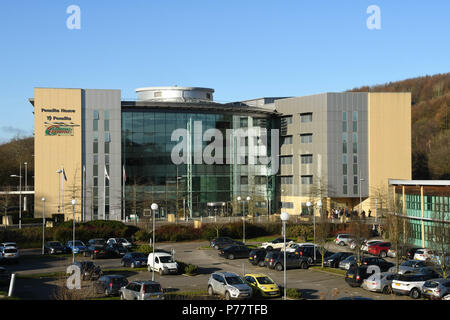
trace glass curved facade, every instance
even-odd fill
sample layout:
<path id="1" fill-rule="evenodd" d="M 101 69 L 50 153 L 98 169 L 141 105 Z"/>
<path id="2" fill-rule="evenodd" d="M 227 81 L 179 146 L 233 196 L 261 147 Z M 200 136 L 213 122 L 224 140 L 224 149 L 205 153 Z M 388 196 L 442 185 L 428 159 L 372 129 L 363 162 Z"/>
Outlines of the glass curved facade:
<path id="1" fill-rule="evenodd" d="M 158 214 L 162 217 L 177 212 L 179 216 L 199 217 L 200 216 L 242 214 L 242 204 L 237 202 L 236 198 L 251 196 L 251 201 L 245 207 L 245 214 L 267 214 L 269 202 L 274 206 L 272 201 L 275 194 L 275 177 L 269 175 L 268 166 L 261 164 L 248 165 L 248 138 L 244 141 L 246 148 L 244 164 L 228 163 L 227 159 L 226 144 L 227 130 L 241 128 L 245 130 L 253 127 L 266 128 L 270 136 L 270 130 L 276 126 L 276 119 L 265 113 L 239 115 L 228 113 L 209 113 L 178 108 L 176 110 L 133 108 L 135 109 L 122 109 L 122 160 L 126 170 L 125 203 L 127 212 L 141 216 L 149 210 L 151 203 L 156 202 L 161 207 Z M 207 129 L 218 129 L 224 138 L 223 164 L 207 164 L 194 161 L 210 142 L 203 141 L 204 135 Z M 180 141 L 172 141 L 171 136 L 176 129 L 186 129 L 191 135 L 190 155 L 192 160 L 176 165 L 171 158 L 172 150 Z M 236 150 L 230 147 L 230 156 L 234 158 L 238 155 Z M 270 138 L 268 140 L 268 152 L 270 156 Z M 201 148 L 195 142 L 201 141 Z M 200 123 L 202 129 L 195 128 Z"/>

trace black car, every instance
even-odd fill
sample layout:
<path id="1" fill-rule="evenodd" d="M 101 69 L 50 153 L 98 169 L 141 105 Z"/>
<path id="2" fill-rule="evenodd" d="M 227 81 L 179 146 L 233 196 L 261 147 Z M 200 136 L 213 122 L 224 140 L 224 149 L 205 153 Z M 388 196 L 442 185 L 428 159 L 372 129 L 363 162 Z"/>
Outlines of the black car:
<path id="1" fill-rule="evenodd" d="M 210 241 L 210 246 L 218 250 L 221 249 L 228 247 L 232 245 L 244 245 L 242 242 L 231 239 L 233 238 L 227 237 L 219 237 Z"/>
<path id="2" fill-rule="evenodd" d="M 11 274 L 4 267 L 0 267 L 0 285 L 5 285 L 9 284 L 11 278 Z"/>
<path id="3" fill-rule="evenodd" d="M 110 257 L 115 257 L 120 258 L 124 256 L 128 251 L 126 248 L 121 245 L 117 244 L 111 244 L 105 248 L 107 250 Z"/>
<path id="4" fill-rule="evenodd" d="M 75 265 L 80 268 L 82 280 L 96 280 L 100 278 L 103 274 L 103 273 L 100 267 L 96 265 L 91 261 L 86 261 L 78 262 L 80 261 L 76 261 L 71 265 Z"/>
<path id="5" fill-rule="evenodd" d="M 233 245 L 223 249 L 219 251 L 219 256 L 224 257 L 231 260 L 237 258 L 246 258 L 249 256 L 249 252 L 252 250 L 247 247 L 242 245 Z"/>
<path id="6" fill-rule="evenodd" d="M 339 266 L 339 262 L 343 260 L 352 255 L 354 254 L 350 252 L 338 252 L 331 255 L 324 259 L 324 266 L 334 268 L 338 268 Z"/>
<path id="7" fill-rule="evenodd" d="M 416 251 L 421 249 L 423 248 L 412 247 L 414 248 L 412 248 L 408 250 L 406 255 L 408 260 L 413 260 L 414 258 L 414 254 L 415 256 Z"/>
<path id="8" fill-rule="evenodd" d="M 124 255 L 121 261 L 122 266 L 127 267 L 135 268 L 138 267 L 142 267 L 147 265 L 147 256 L 144 254 L 140 252 L 129 252 Z"/>
<path id="9" fill-rule="evenodd" d="M 395 266 L 395 264 L 387 261 L 382 258 L 376 257 L 365 257 L 361 259 L 361 262 L 364 267 L 365 266 L 375 265 L 379 267 L 380 268 L 380 272 L 386 272 L 391 268 Z"/>
<path id="10" fill-rule="evenodd" d="M 352 287 L 360 287 L 365 279 L 369 278 L 374 272 L 375 274 L 375 270 L 371 271 L 373 272 L 368 272 L 368 267 L 367 265 L 363 265 L 359 267 L 355 265 L 352 265 L 345 275 L 345 281 Z"/>
<path id="11" fill-rule="evenodd" d="M 255 249 L 250 251 L 249 256 L 248 258 L 250 263 L 253 265 L 257 265 L 261 267 L 264 267 L 264 260 L 267 253 L 267 249 L 263 249 L 259 248 L 261 249 Z"/>
<path id="12" fill-rule="evenodd" d="M 87 246 L 87 250 L 82 254 L 86 257 L 90 256 L 92 258 L 90 259 L 103 258 L 107 258 L 111 256 L 111 254 L 108 249 L 106 245 L 106 241 L 103 239 L 91 239 L 90 241 L 89 239 Z"/>
<path id="13" fill-rule="evenodd" d="M 321 263 L 322 261 L 322 255 L 320 251 L 319 247 L 312 245 L 303 245 L 298 247 L 297 247 L 294 252 L 297 255 L 308 258 L 308 262 L 311 266 L 311 264 Z M 325 259 L 333 254 L 333 253 L 326 250 L 324 255 Z M 315 260 L 314 257 L 314 248 L 315 250 Z"/>
<path id="14" fill-rule="evenodd" d="M 268 268 L 273 269 L 280 271 L 284 270 L 284 252 L 271 250 L 267 254 L 265 258 L 265 264 Z M 308 258 L 288 252 L 286 256 L 286 269 L 296 268 L 300 268 L 305 269 L 309 268 Z"/>
<path id="15" fill-rule="evenodd" d="M 67 253 L 68 251 L 66 247 L 60 242 L 56 241 L 48 241 L 50 242 L 46 242 L 44 246 L 44 254 L 60 254 Z"/>
<path id="16" fill-rule="evenodd" d="M 102 276 L 94 283 L 94 287 L 97 293 L 103 293 L 107 296 L 114 295 L 119 295 L 120 293 L 120 288 L 127 285 L 128 284 L 128 280 L 122 275 L 105 275 L 107 276 Z"/>

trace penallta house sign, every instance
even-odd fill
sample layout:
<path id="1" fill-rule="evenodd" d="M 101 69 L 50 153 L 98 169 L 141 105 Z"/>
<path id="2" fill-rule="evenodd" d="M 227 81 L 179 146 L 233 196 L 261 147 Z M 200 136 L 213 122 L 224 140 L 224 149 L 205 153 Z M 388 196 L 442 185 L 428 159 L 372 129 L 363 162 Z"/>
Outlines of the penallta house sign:
<path id="1" fill-rule="evenodd" d="M 52 125 L 50 126 L 48 126 L 45 130 L 45 135 L 48 136 L 73 136 L 73 127 L 68 126 Z"/>

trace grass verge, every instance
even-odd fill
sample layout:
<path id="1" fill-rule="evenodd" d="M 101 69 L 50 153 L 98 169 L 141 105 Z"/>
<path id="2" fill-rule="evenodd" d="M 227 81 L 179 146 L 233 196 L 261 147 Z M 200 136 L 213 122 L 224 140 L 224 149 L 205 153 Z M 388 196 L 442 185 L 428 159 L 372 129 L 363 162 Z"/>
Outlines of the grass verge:
<path id="1" fill-rule="evenodd" d="M 325 267 L 323 268 L 320 266 L 312 266 L 308 269 L 315 271 L 330 273 L 342 276 L 345 276 L 346 272 L 347 271 L 343 270 L 335 268 L 329 268 Z"/>

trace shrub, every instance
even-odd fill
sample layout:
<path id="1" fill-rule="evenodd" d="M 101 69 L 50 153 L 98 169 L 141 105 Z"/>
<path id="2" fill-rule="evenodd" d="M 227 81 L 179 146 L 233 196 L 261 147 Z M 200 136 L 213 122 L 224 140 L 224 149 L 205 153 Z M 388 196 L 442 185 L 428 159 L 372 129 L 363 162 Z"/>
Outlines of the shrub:
<path id="1" fill-rule="evenodd" d="M 189 264 L 185 267 L 185 270 L 184 268 L 186 274 L 191 275 L 196 273 L 198 269 L 199 268 L 195 265 Z"/>
<path id="2" fill-rule="evenodd" d="M 286 228 L 286 233 L 288 237 L 296 238 L 300 238 L 302 242 L 306 242 L 308 238 L 313 236 L 313 226 L 309 224 L 298 224 L 296 225 L 288 225 Z"/>
<path id="3" fill-rule="evenodd" d="M 153 252 L 153 247 L 147 244 L 143 244 L 133 247 L 132 250 L 134 252 L 141 252 L 146 255 Z"/>
<path id="4" fill-rule="evenodd" d="M 301 294 L 300 290 L 299 290 L 295 288 L 287 288 L 286 293 L 287 297 L 294 299 L 300 299 L 302 295 Z"/>
<path id="5" fill-rule="evenodd" d="M 138 241 L 149 242 L 152 236 L 151 233 L 150 233 L 145 230 L 142 230 L 142 229 L 138 231 L 134 234 L 134 236 L 137 242 Z"/>

